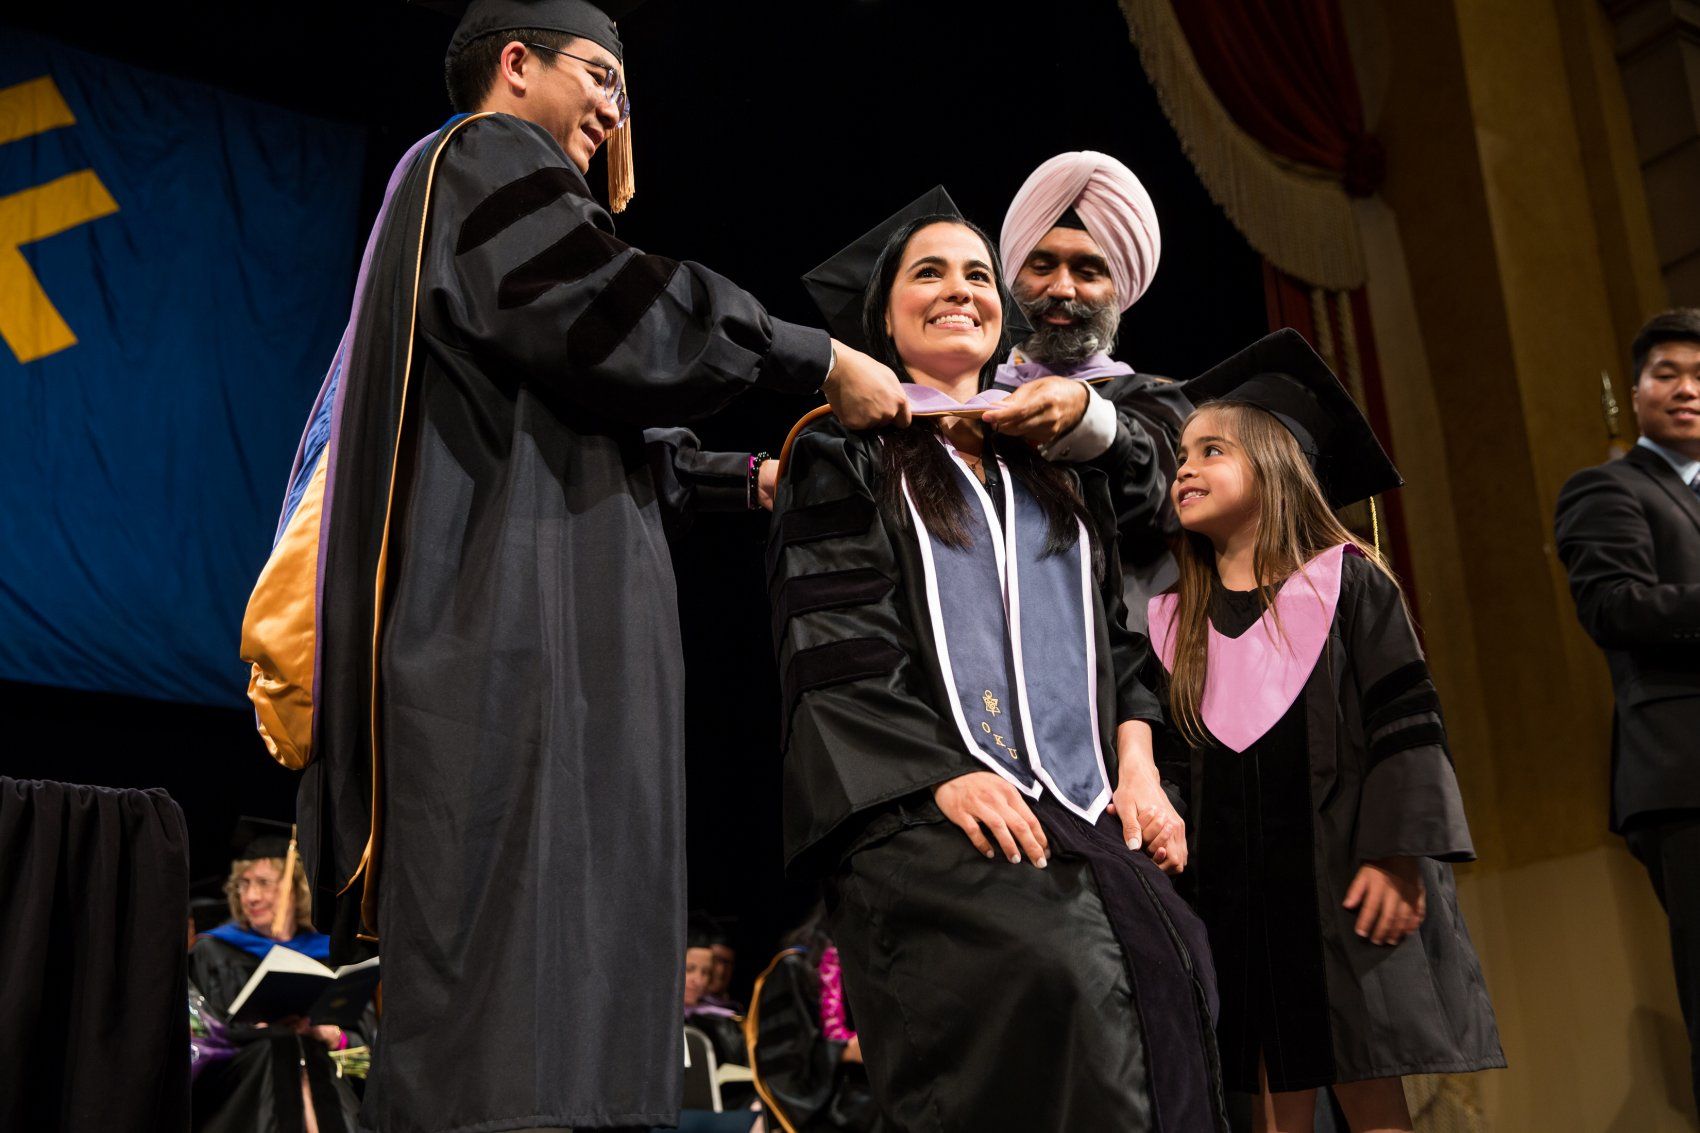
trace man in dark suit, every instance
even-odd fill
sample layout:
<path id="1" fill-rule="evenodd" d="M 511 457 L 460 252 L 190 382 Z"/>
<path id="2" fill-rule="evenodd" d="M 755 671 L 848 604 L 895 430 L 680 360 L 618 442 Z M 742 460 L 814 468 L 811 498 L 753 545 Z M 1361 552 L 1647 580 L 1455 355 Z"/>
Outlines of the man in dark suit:
<path id="1" fill-rule="evenodd" d="M 1576 473 L 1563 488 L 1557 504 L 1556 543 L 1568 573 L 1581 624 L 1606 654 L 1615 690 L 1612 802 L 1612 825 L 1647 871 L 1668 917 L 1678 989 L 1691 1043 L 1691 1071 L 1700 1094 L 1700 902 L 1700 309 L 1686 308 L 1660 314 L 1641 328 L 1632 345 L 1633 405 L 1641 435 L 1636 446 L 1621 459 Z"/>

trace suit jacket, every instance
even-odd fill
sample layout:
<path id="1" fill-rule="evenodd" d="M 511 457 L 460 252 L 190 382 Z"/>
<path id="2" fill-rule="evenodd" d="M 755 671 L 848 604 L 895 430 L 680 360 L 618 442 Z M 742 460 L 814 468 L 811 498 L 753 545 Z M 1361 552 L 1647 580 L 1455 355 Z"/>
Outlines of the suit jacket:
<path id="1" fill-rule="evenodd" d="M 1639 445 L 1621 459 L 1575 473 L 1559 494 L 1555 526 L 1558 552 L 1566 566 L 1581 625 L 1606 653 L 1614 685 L 1612 828 L 1619 831 L 1653 812 L 1700 809 L 1700 498 L 1659 454 Z"/>

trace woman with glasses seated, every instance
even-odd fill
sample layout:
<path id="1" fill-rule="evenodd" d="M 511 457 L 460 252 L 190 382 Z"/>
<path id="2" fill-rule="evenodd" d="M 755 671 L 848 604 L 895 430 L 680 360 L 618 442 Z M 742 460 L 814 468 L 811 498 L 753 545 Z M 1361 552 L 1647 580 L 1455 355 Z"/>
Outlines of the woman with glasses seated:
<path id="1" fill-rule="evenodd" d="M 1212 1035 L 1214 987 L 1204 930 L 1164 875 L 1186 865 L 1185 829 L 1161 783 L 1150 742 L 1160 706 L 1138 679 L 1148 642 L 1123 630 L 1113 511 L 1104 477 L 1092 467 L 1056 465 L 978 425 L 991 366 L 1008 352 L 1004 312 L 1012 311 L 990 240 L 935 192 L 865 237 L 810 277 L 867 281 L 860 322 L 870 351 L 909 379 L 913 426 L 855 434 L 828 418 L 797 437 L 779 486 L 770 550 L 775 625 L 784 684 L 786 842 L 792 872 L 823 877 L 846 990 L 876 1098 L 898 1129 L 1207 1130 L 1224 1128 Z"/>
<path id="2" fill-rule="evenodd" d="M 240 1023 L 229 1021 L 230 1009 L 273 948 L 288 949 L 324 963 L 329 959 L 330 937 L 312 930 L 306 873 L 287 868 L 290 825 L 243 817 L 233 839 L 233 863 L 224 887 L 230 918 L 197 939 L 189 955 L 190 982 L 214 1018 L 218 1040 L 194 1076 L 193 1127 L 198 1133 L 266 1133 L 307 1129 L 327 1133 L 353 1132 L 361 1102 L 330 1053 L 366 1045 L 363 1034 L 299 1017 Z"/>

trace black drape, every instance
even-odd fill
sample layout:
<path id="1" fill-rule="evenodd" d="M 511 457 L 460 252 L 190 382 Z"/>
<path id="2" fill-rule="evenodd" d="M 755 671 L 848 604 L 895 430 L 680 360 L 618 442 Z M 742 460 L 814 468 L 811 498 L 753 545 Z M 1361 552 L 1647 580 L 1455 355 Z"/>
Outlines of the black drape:
<path id="1" fill-rule="evenodd" d="M 189 1129 L 189 1049 L 186 960 L 188 863 L 187 834 L 182 812 L 163 790 L 125 790 L 0 777 L 0 1128 L 58 1133 L 151 1133 Z"/>

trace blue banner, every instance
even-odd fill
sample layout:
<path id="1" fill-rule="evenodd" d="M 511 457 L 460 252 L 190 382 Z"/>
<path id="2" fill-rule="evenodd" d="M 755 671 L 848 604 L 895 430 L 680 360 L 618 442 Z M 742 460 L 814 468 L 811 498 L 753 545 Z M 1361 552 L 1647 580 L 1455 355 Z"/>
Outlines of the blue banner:
<path id="1" fill-rule="evenodd" d="M 268 553 L 299 432 L 347 316 L 359 250 L 358 211 L 366 143 L 360 128 L 313 119 L 10 31 L 0 41 L 0 678 L 209 704 L 242 705 L 248 668 L 238 660 L 238 635 L 247 595 Z"/>

